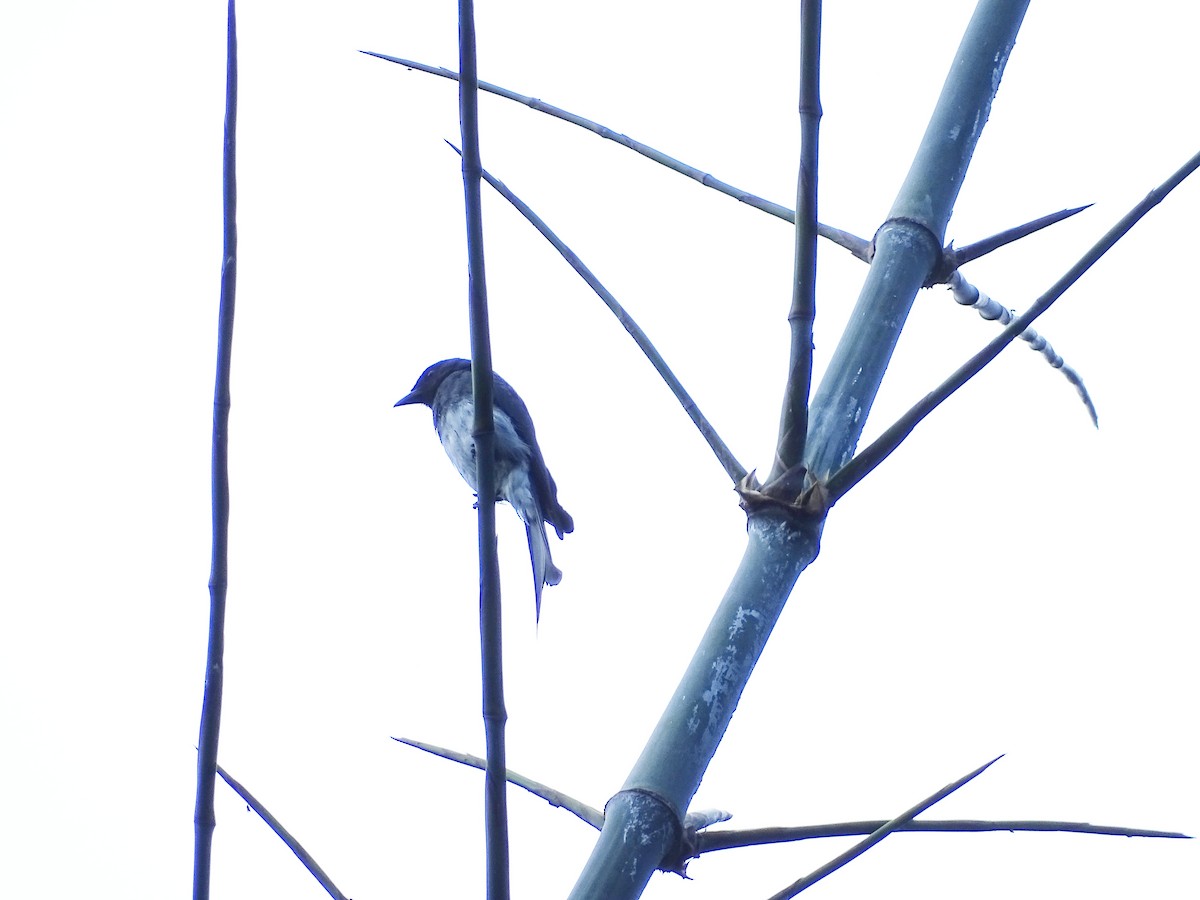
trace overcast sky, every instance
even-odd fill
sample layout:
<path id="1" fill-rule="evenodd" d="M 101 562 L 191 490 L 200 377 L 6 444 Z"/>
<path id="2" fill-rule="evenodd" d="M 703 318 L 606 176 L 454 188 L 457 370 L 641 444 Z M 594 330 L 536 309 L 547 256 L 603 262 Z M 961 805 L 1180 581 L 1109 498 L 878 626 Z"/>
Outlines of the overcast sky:
<path id="1" fill-rule="evenodd" d="M 473 497 L 445 458 L 423 408 L 391 408 L 430 361 L 468 354 L 463 226 L 455 85 L 358 53 L 367 49 L 457 68 L 455 4 L 347 2 L 241 4 L 240 249 L 231 433 L 232 505 L 226 692 L 220 759 L 304 842 L 349 897 L 482 896 L 481 775 L 393 743 L 394 734 L 482 754 Z M 1187 274 L 1197 245 L 1200 181 L 1180 187 L 1038 324 L 1088 384 L 1101 417 L 1098 432 L 1065 378 L 1018 344 L 943 408 L 830 515 L 821 557 L 801 578 L 695 801 L 747 827 L 890 817 L 1001 752 L 1004 760 L 929 816 L 1064 819 L 1200 833 L 1196 714 L 1196 471 L 1192 456 L 1198 289 Z M 196 741 L 206 645 L 212 380 L 219 281 L 225 4 L 43 1 L 6 9 L 0 29 L 1 367 L 7 427 L 0 491 L 5 618 L 2 634 L 5 886 L 14 897 L 184 897 L 190 892 Z M 553 548 L 565 580 L 546 592 L 536 632 L 524 533 L 509 507 L 498 510 L 504 593 L 510 767 L 599 807 L 623 783 L 744 550 L 744 517 L 720 467 L 647 363 L 587 287 L 504 201 L 484 191 L 494 365 L 525 397 L 576 532 Z M 483 161 L 570 243 L 648 332 L 744 466 L 769 469 L 785 368 L 792 237 L 788 226 L 579 129 L 496 97 L 482 100 Z M 965 276 L 1010 308 L 1027 307 L 1114 221 L 1200 147 L 1195 13 L 1176 3 L 1033 4 L 946 235 L 962 244 L 1062 207 L 1095 203 L 1087 213 L 964 269 Z M 597 120 L 752 192 L 791 205 L 797 160 L 797 4 L 515 2 L 478 8 L 480 76 Z M 970 13 L 965 2 L 829 4 L 825 14 L 820 210 L 823 221 L 869 238 L 889 211 Z M 897 835 L 814 889 L 813 896 L 1193 898 L 1200 850 L 1191 843 L 1064 835 Z M 997 332 L 940 287 L 920 294 L 866 431 L 874 436 Z M 213 896 L 319 898 L 325 894 L 260 820 L 219 783 Z M 595 833 L 569 815 L 515 789 L 510 795 L 514 897 L 562 898 L 591 850 Z M 719 853 L 691 864 L 692 881 L 657 875 L 647 898 L 765 897 L 844 849 L 848 840 Z M 828 361 L 866 270 L 841 249 L 822 244 L 816 334 L 819 369 Z"/>

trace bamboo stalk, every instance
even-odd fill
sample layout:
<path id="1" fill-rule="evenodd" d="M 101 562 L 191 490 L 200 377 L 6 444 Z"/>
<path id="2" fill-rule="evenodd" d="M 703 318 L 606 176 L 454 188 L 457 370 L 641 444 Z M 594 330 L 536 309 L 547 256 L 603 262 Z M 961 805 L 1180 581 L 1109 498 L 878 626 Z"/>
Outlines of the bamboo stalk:
<path id="1" fill-rule="evenodd" d="M 236 15 L 234 0 L 229 0 L 227 14 L 226 116 L 224 126 L 223 163 L 223 251 L 219 309 L 212 440 L 212 549 L 209 586 L 210 604 L 207 657 L 198 746 L 193 883 L 193 900 L 208 900 L 211 883 L 212 838 L 215 827 L 214 797 L 223 689 L 224 626 L 228 575 L 229 477 L 228 458 L 231 359 L 235 301 L 237 240 L 236 217 L 236 164 L 237 64 Z"/>

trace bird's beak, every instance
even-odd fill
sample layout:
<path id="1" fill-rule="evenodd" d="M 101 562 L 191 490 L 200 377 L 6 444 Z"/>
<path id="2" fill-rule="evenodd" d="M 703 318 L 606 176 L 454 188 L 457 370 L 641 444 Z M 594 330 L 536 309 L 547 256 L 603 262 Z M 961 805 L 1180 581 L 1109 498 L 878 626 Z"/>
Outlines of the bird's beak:
<path id="1" fill-rule="evenodd" d="M 416 391 L 412 391 L 394 404 L 394 407 L 398 407 L 408 405 L 417 404 L 422 402 Z"/>

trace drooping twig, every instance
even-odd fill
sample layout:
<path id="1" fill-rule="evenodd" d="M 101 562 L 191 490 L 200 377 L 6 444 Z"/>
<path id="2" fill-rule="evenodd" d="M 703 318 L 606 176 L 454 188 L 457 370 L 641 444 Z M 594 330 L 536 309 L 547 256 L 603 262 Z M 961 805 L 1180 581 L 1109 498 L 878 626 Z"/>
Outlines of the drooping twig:
<path id="1" fill-rule="evenodd" d="M 193 884 L 193 900 L 208 900 L 211 886 L 212 835 L 215 828 L 214 794 L 223 690 L 224 625 L 228 575 L 229 479 L 228 453 L 231 359 L 235 302 L 237 238 L 236 219 L 236 149 L 237 65 L 236 12 L 234 0 L 229 0 L 227 14 L 226 116 L 224 126 L 223 165 L 223 243 L 214 397 L 211 474 L 212 490 L 212 549 L 209 586 L 210 604 L 207 656 L 198 745 Z"/>
<path id="2" fill-rule="evenodd" d="M 482 177 L 509 202 L 545 237 L 603 301 L 634 340 L 675 396 L 707 442 L 731 480 L 735 483 L 747 473 L 706 418 L 645 333 L 625 309 L 581 260 L 546 224 L 541 218 L 506 186 L 487 171 L 483 169 Z"/>
<path id="3" fill-rule="evenodd" d="M 808 431 L 808 408 L 811 389 L 816 298 L 819 132 L 821 116 L 820 81 L 821 0 L 801 0 L 800 73 L 799 106 L 801 145 L 798 173 L 794 235 L 794 264 L 792 301 L 788 316 L 790 331 L 789 362 L 775 456 L 768 482 L 773 482 L 802 463 Z"/>
<path id="4" fill-rule="evenodd" d="M 1002 757 L 996 757 L 965 776 L 939 790 L 895 818 L 883 824 L 860 842 L 801 879 L 774 895 L 770 900 L 788 900 L 864 853 L 899 827 L 909 822 L 922 812 L 940 801 L 979 775 Z"/>
<path id="5" fill-rule="evenodd" d="M 473 0 L 459 0 L 460 98 L 460 120 L 463 144 L 462 162 L 467 233 L 474 420 L 473 427 L 478 497 L 495 498 L 493 379 L 487 302 L 481 200 L 481 164 L 478 128 L 478 94 Z M 506 712 L 503 685 L 501 600 L 494 502 L 481 502 L 476 505 L 478 515 L 483 715 L 487 758 L 484 795 L 487 900 L 508 900 L 510 892 L 505 745 Z"/>
<path id="6" fill-rule="evenodd" d="M 539 797 L 554 806 L 570 812 L 598 831 L 603 826 L 603 812 L 547 785 L 526 777 L 510 769 L 506 776 L 509 782 Z M 486 768 L 486 761 L 476 756 L 423 742 L 405 738 L 393 737 L 395 741 L 424 751 L 437 756 L 482 770 Z"/>
<path id="7" fill-rule="evenodd" d="M 334 900 L 348 900 L 311 855 L 290 833 L 249 791 L 218 765 L 217 772 L 225 781 L 247 804 L 284 842 Z"/>
<path id="8" fill-rule="evenodd" d="M 538 111 L 578 126 L 636 152 L 668 168 L 737 200 L 788 222 L 794 222 L 794 212 L 786 207 L 764 199 L 720 180 L 715 177 L 651 147 L 593 121 L 539 100 L 481 80 L 478 84 L 479 89 L 515 101 Z M 866 260 L 869 242 L 842 230 L 819 224 L 817 233 L 848 250 L 861 260 Z M 359 51 L 367 55 L 423 72 L 454 80 L 459 78 L 458 74 L 448 69 L 371 51 Z"/>
<path id="9" fill-rule="evenodd" d="M 924 418 L 992 361 L 1005 347 L 1019 336 L 1144 216 L 1186 178 L 1200 166 L 1200 153 L 1197 153 L 1159 186 L 1153 190 L 1105 234 L 1099 241 L 1023 314 L 1011 322 L 1004 331 L 886 430 L 880 437 L 832 476 L 827 485 L 830 503 L 835 502 L 892 453 Z"/>
<path id="10" fill-rule="evenodd" d="M 1005 326 L 1014 318 L 1014 314 L 969 283 L 961 274 L 960 267 L 997 249 L 1071 217 L 1091 207 L 1087 205 L 1058 211 L 1001 232 L 988 238 L 960 248 L 946 247 L 938 271 L 931 277 L 929 286 L 946 283 L 951 289 L 958 304 L 974 307 L 985 320 L 993 321 L 998 320 Z M 1071 384 L 1075 387 L 1088 411 L 1094 426 L 1098 428 L 1098 419 L 1094 405 L 1080 375 L 1058 355 L 1049 341 L 1033 329 L 1027 329 L 1020 337 L 1041 353 L 1051 367 L 1059 369 Z"/>
<path id="11" fill-rule="evenodd" d="M 1078 372 L 1072 367 L 1066 364 L 1047 339 L 1030 327 L 1020 334 L 1020 338 L 1028 343 L 1033 350 L 1038 352 L 1046 359 L 1050 366 L 1058 369 L 1075 388 L 1088 411 L 1094 426 L 1098 428 L 1098 416 L 1091 397 Z M 955 300 L 961 305 L 974 307 L 985 320 L 997 320 L 1003 325 L 1009 324 L 1015 316 L 1009 309 L 982 292 L 965 280 L 960 273 L 955 272 L 946 284 L 951 288 Z"/>

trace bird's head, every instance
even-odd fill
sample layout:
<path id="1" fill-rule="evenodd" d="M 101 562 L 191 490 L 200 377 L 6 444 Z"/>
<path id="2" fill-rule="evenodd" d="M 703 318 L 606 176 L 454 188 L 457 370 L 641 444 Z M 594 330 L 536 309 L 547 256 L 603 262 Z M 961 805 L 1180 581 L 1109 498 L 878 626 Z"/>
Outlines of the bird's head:
<path id="1" fill-rule="evenodd" d="M 469 360 L 456 358 L 439 361 L 428 367 L 420 376 L 409 393 L 394 404 L 395 407 L 417 404 L 432 405 L 439 387 L 448 376 L 461 371 L 470 371 L 471 364 Z"/>

